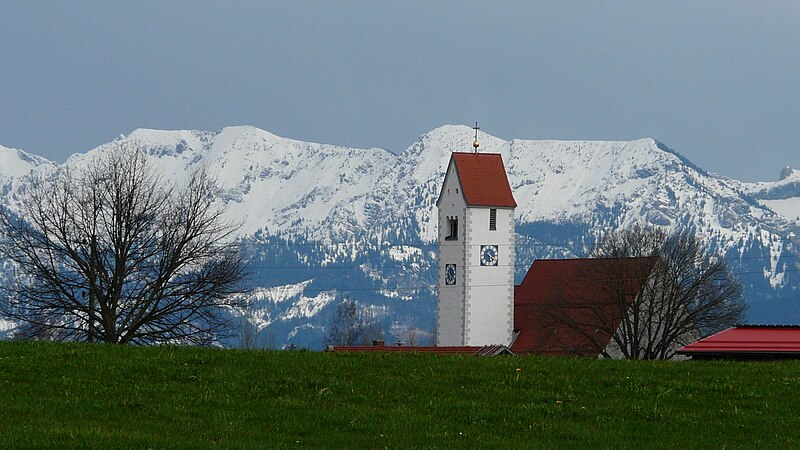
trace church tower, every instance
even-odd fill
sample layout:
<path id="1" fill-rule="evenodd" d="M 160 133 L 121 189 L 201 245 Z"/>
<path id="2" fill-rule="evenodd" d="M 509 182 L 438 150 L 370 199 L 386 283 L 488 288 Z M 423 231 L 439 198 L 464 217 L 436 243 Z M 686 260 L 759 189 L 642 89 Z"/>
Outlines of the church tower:
<path id="1" fill-rule="evenodd" d="M 437 322 L 437 346 L 477 346 L 497 344 L 510 345 L 513 337 L 515 234 L 514 210 L 516 206 L 500 154 L 478 153 L 477 126 L 473 152 L 453 152 L 451 156 L 437 203 L 438 215 L 439 262 Z"/>

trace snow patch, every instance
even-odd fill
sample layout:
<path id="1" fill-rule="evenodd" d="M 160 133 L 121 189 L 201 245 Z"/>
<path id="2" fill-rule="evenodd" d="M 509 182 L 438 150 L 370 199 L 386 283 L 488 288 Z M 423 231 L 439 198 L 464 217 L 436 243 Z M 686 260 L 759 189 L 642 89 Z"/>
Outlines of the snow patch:
<path id="1" fill-rule="evenodd" d="M 800 221 L 800 197 L 774 200 L 760 200 L 759 203 L 769 208 L 789 220 L 796 221 Z"/>
<path id="2" fill-rule="evenodd" d="M 422 254 L 422 250 L 417 247 L 402 245 L 397 246 L 393 246 L 388 249 L 388 253 L 390 258 L 396 261 L 405 262 L 413 258 L 419 258 Z"/>

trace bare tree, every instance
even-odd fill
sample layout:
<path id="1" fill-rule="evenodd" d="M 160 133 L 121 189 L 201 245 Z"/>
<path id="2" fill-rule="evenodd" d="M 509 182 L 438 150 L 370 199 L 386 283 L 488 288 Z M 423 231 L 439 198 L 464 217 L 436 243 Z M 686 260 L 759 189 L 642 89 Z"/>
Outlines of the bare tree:
<path id="1" fill-rule="evenodd" d="M 237 326 L 238 347 L 249 350 L 260 349 L 260 350 L 267 349 L 271 350 L 275 349 L 275 333 L 267 327 L 263 328 L 259 326 L 259 318 L 256 312 L 252 309 L 248 301 L 243 301 L 244 307 L 232 312 L 233 315 L 238 317 Z"/>
<path id="2" fill-rule="evenodd" d="M 236 228 L 222 219 L 222 211 L 215 204 L 216 184 L 205 169 L 193 171 L 183 189 L 168 185 L 133 144 L 120 143 L 118 147 L 93 159 L 84 170 L 61 169 L 52 175 L 34 178 L 19 200 L 16 214 L 9 209 L 0 209 L 0 255 L 13 262 L 16 271 L 13 282 L 3 286 L 0 308 L 4 316 L 20 323 L 18 336 L 137 344 L 168 343 L 208 344 L 230 333 L 231 325 L 222 310 L 236 301 L 234 295 L 246 273 L 239 250 L 227 244 Z"/>
<path id="3" fill-rule="evenodd" d="M 742 320 L 746 306 L 743 300 L 741 284 L 723 259 L 711 255 L 694 236 L 684 232 L 669 234 L 659 229 L 644 227 L 611 233 L 599 241 L 592 252 L 594 260 L 582 271 L 563 283 L 558 297 L 542 303 L 538 312 L 555 334 L 562 337 L 565 344 L 573 345 L 577 342 L 606 357 L 617 356 L 633 359 L 670 359 L 681 346 L 729 327 Z"/>
<path id="4" fill-rule="evenodd" d="M 363 326 L 362 344 L 367 345 L 371 345 L 376 341 L 383 341 L 385 338 L 383 329 L 379 319 L 376 316 L 374 308 L 368 308 L 363 310 L 361 314 Z"/>
<path id="5" fill-rule="evenodd" d="M 238 332 L 239 347 L 245 349 L 254 349 L 263 348 L 259 338 L 259 330 L 257 325 L 252 321 L 251 321 L 247 315 L 242 315 L 239 317 Z"/>
<path id="6" fill-rule="evenodd" d="M 363 311 L 360 310 L 355 300 L 345 299 L 339 303 L 328 327 L 328 336 L 325 340 L 326 345 L 354 345 L 363 344 L 369 328 L 369 324 Z"/>

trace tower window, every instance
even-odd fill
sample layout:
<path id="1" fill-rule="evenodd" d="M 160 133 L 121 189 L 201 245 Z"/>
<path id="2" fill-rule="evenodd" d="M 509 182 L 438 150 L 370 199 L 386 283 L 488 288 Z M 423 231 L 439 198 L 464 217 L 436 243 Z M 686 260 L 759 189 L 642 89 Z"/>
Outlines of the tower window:
<path id="1" fill-rule="evenodd" d="M 444 239 L 449 240 L 458 240 L 458 217 L 448 217 L 448 223 L 449 235 Z"/>
<path id="2" fill-rule="evenodd" d="M 496 228 L 497 216 L 497 209 L 490 209 L 489 222 L 489 229 L 490 231 L 494 231 L 498 228 Z"/>

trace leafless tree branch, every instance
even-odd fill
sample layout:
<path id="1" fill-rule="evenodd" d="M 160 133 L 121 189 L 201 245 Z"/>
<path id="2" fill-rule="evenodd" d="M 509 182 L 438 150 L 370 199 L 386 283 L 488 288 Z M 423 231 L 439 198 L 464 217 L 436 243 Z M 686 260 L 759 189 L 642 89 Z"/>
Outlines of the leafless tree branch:
<path id="1" fill-rule="evenodd" d="M 163 343 L 208 344 L 230 332 L 231 327 L 221 309 L 231 305 L 246 273 L 240 253 L 228 244 L 237 226 L 225 222 L 214 200 L 218 187 L 204 168 L 192 172 L 185 187 L 170 186 L 147 161 L 145 155 L 129 143 L 120 143 L 119 147 L 93 159 L 84 170 L 76 171 L 64 168 L 54 174 L 33 179 L 18 204 L 17 213 L 0 208 L 0 255 L 13 262 L 17 272 L 13 281 L 3 288 L 0 306 L 3 315 L 20 323 L 19 335 L 23 337 L 144 344 Z"/>
<path id="2" fill-rule="evenodd" d="M 574 346 L 576 342 L 598 354 L 612 356 L 606 346 L 610 336 L 611 346 L 625 359 L 670 359 L 681 346 L 729 327 L 742 320 L 746 306 L 743 300 L 741 284 L 722 259 L 713 256 L 690 234 L 680 232 L 669 234 L 659 229 L 643 227 L 635 227 L 630 229 L 611 233 L 599 241 L 591 254 L 597 260 L 592 269 L 572 279 L 562 281 L 561 294 L 540 304 L 536 312 L 546 326 L 554 330 L 569 330 L 573 338 L 564 340 Z"/>

